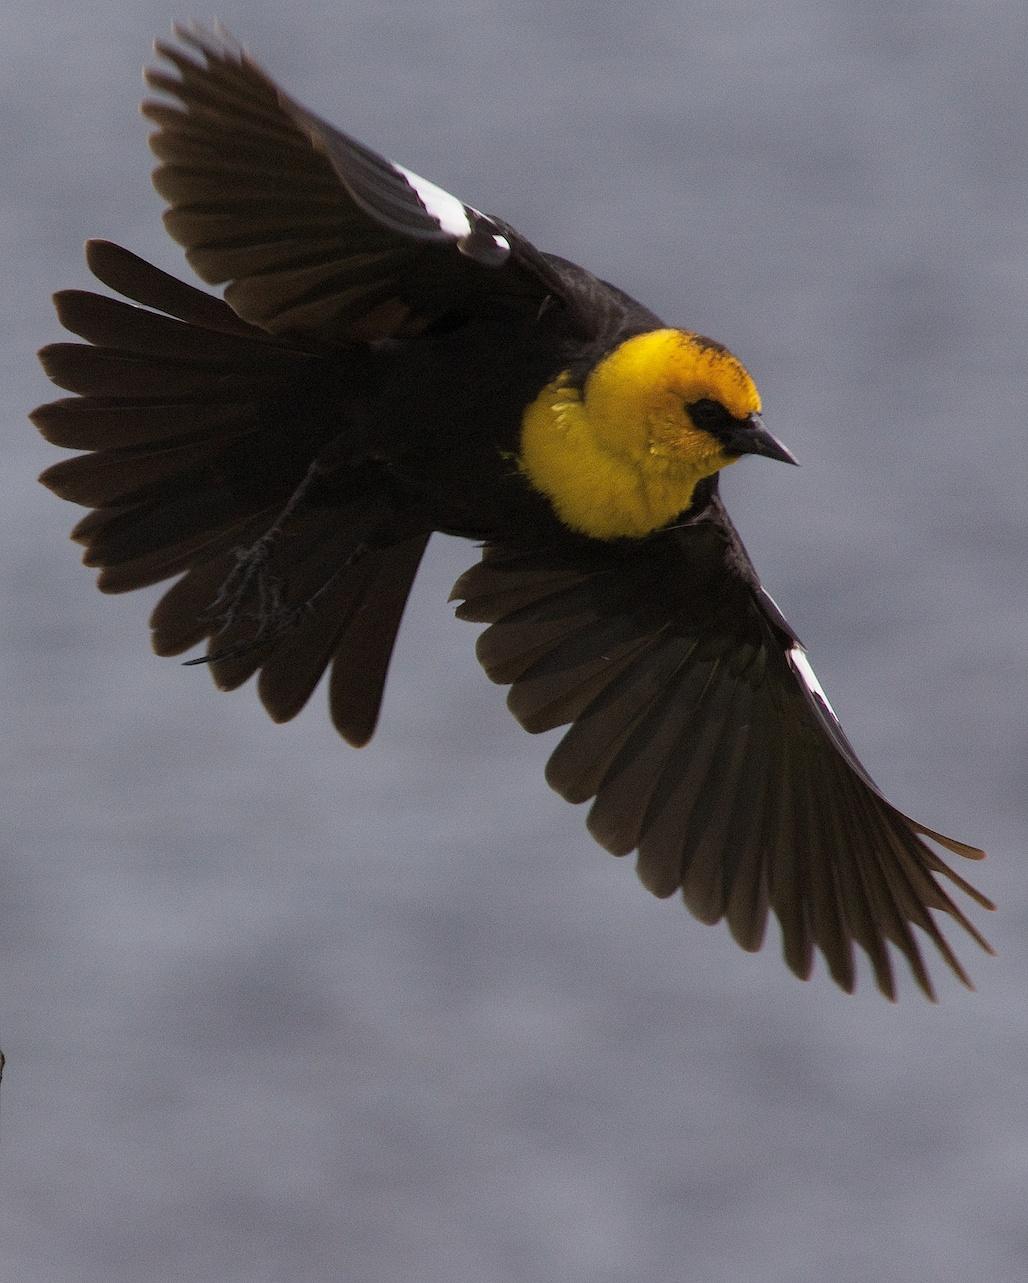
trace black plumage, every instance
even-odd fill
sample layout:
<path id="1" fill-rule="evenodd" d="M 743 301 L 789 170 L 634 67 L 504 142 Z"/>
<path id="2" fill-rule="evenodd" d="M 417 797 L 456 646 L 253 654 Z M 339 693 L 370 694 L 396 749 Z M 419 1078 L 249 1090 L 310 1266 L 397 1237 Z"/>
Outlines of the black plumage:
<path id="1" fill-rule="evenodd" d="M 598 538 L 568 526 L 519 462 L 525 409 L 559 375 L 576 396 L 601 361 L 632 337 L 663 329 L 653 313 L 577 266 L 537 250 L 501 219 L 485 216 L 357 143 L 295 103 L 229 40 L 185 29 L 180 46 L 157 45 L 176 74 L 150 70 L 147 81 L 166 99 L 146 103 L 168 228 L 205 282 L 227 285 L 224 301 L 176 280 L 109 242 L 91 242 L 87 260 L 96 277 L 131 303 L 75 290 L 56 296 L 61 323 L 86 343 L 55 343 L 40 354 L 47 373 L 72 396 L 37 409 L 34 422 L 54 444 L 88 452 L 52 466 L 42 478 L 60 496 L 93 509 L 73 531 L 106 591 L 125 591 L 180 575 L 151 617 L 157 653 L 176 656 L 205 641 L 214 681 L 230 690 L 256 674 L 260 697 L 276 721 L 296 715 L 328 668 L 333 724 L 354 745 L 372 737 L 400 615 L 430 533 L 441 530 L 484 542 L 483 556 L 454 586 L 460 617 L 488 624 L 477 650 L 489 677 L 508 686 L 511 710 L 530 732 L 570 725 L 547 766 L 548 782 L 571 802 L 592 801 L 588 828 L 615 855 L 637 851 L 641 880 L 658 897 L 678 892 L 701 921 L 723 920 L 744 949 L 760 948 L 769 909 L 779 918 L 788 966 L 806 977 L 818 950 L 843 989 L 855 987 L 854 942 L 869 955 L 879 989 L 895 996 L 888 943 L 905 957 L 922 989 L 933 992 L 913 928 L 923 931 L 962 980 L 967 978 L 930 912 L 941 909 L 986 944 L 936 879 L 941 874 L 986 908 L 990 903 L 948 868 L 924 838 L 971 859 L 982 853 L 905 817 L 887 802 L 858 761 L 781 613 L 764 591 L 718 497 L 716 470 L 698 482 L 685 509 L 642 537 Z M 696 422 L 727 449 L 789 457 L 774 441 L 705 396 L 692 406 Z"/>

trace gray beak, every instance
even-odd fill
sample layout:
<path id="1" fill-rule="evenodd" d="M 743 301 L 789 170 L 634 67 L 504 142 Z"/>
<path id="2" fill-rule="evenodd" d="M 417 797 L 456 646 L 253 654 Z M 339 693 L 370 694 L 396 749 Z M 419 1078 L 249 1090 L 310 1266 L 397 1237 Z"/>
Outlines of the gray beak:
<path id="1" fill-rule="evenodd" d="M 739 454 L 752 454 L 799 466 L 798 462 L 788 449 L 768 431 L 759 415 L 752 413 L 724 443 L 731 452 Z"/>

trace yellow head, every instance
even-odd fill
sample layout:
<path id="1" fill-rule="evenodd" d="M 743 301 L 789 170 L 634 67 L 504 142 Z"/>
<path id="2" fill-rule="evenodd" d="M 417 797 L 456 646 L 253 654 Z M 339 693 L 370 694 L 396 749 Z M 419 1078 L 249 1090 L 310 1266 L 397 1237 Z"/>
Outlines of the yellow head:
<path id="1" fill-rule="evenodd" d="M 749 373 L 729 351 L 701 336 L 671 328 L 630 337 L 598 362 L 578 392 L 565 372 L 547 385 L 524 412 L 520 465 L 531 484 L 548 497 L 561 521 L 575 531 L 598 538 L 641 537 L 666 524 L 689 506 L 696 483 L 749 452 L 790 461 L 792 456 L 767 433 L 759 419 L 760 397 Z"/>

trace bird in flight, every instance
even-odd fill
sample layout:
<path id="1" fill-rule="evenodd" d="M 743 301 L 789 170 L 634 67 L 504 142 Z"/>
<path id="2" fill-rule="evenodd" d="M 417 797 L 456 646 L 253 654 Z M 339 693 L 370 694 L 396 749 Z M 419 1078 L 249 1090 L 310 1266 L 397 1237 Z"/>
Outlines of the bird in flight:
<path id="1" fill-rule="evenodd" d="M 477 656 L 529 732 L 569 727 L 547 763 L 546 780 L 570 802 L 590 802 L 588 829 L 614 855 L 635 853 L 642 883 L 660 898 L 678 893 L 697 919 L 726 924 L 743 949 L 760 949 L 770 912 L 778 919 L 787 966 L 806 979 L 819 951 L 834 981 L 853 991 L 856 944 L 867 954 L 879 990 L 894 998 L 893 945 L 926 995 L 935 996 L 916 935 L 923 933 L 962 981 L 970 983 L 932 913 L 940 910 L 989 947 L 939 880 L 943 877 L 987 909 L 992 904 L 945 863 L 934 847 L 976 860 L 983 852 L 925 827 L 892 807 L 857 759 L 796 635 L 762 585 L 717 493 L 719 471 L 745 455 L 795 462 L 762 422 L 759 392 L 744 365 L 718 341 L 669 325 L 624 293 L 337 130 L 292 99 L 224 33 L 177 27 L 178 42 L 156 44 L 164 66 L 147 71 L 156 188 L 168 204 L 164 223 L 204 282 L 226 286 L 223 299 L 178 280 L 106 240 L 88 243 L 88 265 L 102 284 L 131 302 L 73 289 L 55 296 L 61 323 L 84 343 L 53 343 L 40 353 L 47 375 L 72 395 L 38 408 L 32 418 L 49 442 L 85 452 L 51 466 L 41 480 L 61 497 L 91 509 L 73 531 L 105 592 L 123 592 L 175 578 L 151 616 L 154 650 L 176 656 L 206 642 L 205 662 L 220 689 L 234 689 L 256 674 L 259 699 L 276 722 L 295 717 L 328 670 L 328 708 L 337 731 L 354 746 L 372 737 L 400 618 L 429 536 L 438 531 L 480 542 L 482 556 L 453 587 L 459 617 L 485 624 Z"/>

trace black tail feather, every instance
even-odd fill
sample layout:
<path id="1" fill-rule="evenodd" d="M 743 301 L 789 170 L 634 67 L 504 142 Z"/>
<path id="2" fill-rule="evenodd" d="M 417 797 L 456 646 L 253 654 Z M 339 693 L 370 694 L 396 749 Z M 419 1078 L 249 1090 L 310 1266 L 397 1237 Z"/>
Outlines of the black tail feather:
<path id="1" fill-rule="evenodd" d="M 158 654 L 179 654 L 207 640 L 212 676 L 220 688 L 232 689 L 259 672 L 258 693 L 272 717 L 283 721 L 297 714 L 330 664 L 332 720 L 352 744 L 366 743 L 374 728 L 395 635 L 428 535 L 381 547 L 381 530 L 390 510 L 355 446 L 353 470 L 347 471 L 348 446 L 337 474 L 304 494 L 281 538 L 275 526 L 319 455 L 346 427 L 348 352 L 326 353 L 276 338 L 240 320 L 223 301 L 185 285 L 110 242 L 93 241 L 87 259 L 97 277 L 142 307 L 78 289 L 60 292 L 55 301 L 63 325 L 86 342 L 51 344 L 40 355 L 52 381 L 74 394 L 38 408 L 31 417 L 52 443 L 87 452 L 53 465 L 40 479 L 60 497 L 92 509 L 72 531 L 105 592 L 127 591 L 181 575 L 152 612 L 153 644 Z M 253 556 L 255 571 L 239 575 Z"/>

